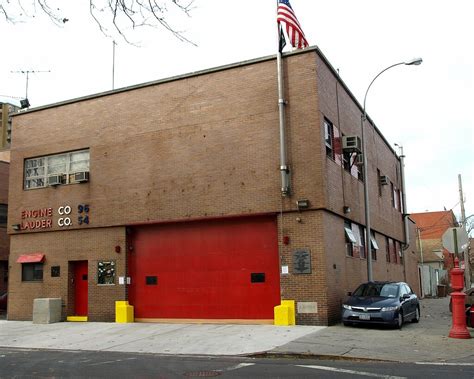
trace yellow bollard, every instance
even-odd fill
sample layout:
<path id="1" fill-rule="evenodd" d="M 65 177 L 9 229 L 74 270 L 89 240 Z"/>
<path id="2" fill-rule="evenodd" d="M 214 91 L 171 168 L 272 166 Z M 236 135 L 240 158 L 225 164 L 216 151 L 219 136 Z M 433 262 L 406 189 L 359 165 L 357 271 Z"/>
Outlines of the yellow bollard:
<path id="1" fill-rule="evenodd" d="M 129 305 L 128 301 L 116 301 L 115 304 L 116 315 L 115 322 L 118 323 L 130 323 L 134 322 L 134 307 L 130 305 Z"/>
<path id="2" fill-rule="evenodd" d="M 281 305 L 289 307 L 290 311 L 289 318 L 289 325 L 296 325 L 296 313 L 295 300 L 282 300 L 281 303 Z"/>
<path id="3" fill-rule="evenodd" d="M 281 326 L 288 326 L 296 324 L 295 319 L 295 300 L 282 300 L 280 305 L 274 307 L 274 325 Z"/>

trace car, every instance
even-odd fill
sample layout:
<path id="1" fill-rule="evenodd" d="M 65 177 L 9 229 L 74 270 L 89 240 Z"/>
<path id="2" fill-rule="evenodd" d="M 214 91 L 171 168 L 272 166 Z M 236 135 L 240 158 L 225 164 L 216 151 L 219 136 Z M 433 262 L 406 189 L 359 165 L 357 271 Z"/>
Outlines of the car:
<path id="1" fill-rule="evenodd" d="M 472 288 L 467 289 L 463 292 L 466 294 L 465 301 L 465 306 L 466 308 L 470 308 L 474 303 L 474 287 Z M 449 311 L 452 312 L 452 298 L 450 298 L 449 307 Z"/>
<path id="2" fill-rule="evenodd" d="M 348 293 L 348 298 L 342 303 L 342 321 L 345 326 L 356 324 L 372 324 L 387 325 L 402 328 L 403 323 L 408 321 L 415 322 L 419 322 L 420 318 L 420 304 L 417 296 L 408 284 L 403 282 L 383 281 L 362 283 L 353 293 Z"/>
<path id="3" fill-rule="evenodd" d="M 7 306 L 7 302 L 8 294 L 5 290 L 5 292 L 0 292 L 0 310 L 6 310 Z"/>

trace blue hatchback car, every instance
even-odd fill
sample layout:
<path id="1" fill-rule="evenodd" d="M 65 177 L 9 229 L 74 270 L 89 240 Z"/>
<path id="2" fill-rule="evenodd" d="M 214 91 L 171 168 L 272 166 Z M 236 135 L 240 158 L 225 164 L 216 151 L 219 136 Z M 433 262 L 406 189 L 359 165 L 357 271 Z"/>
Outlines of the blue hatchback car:
<path id="1" fill-rule="evenodd" d="M 342 321 L 345 326 L 362 323 L 378 324 L 395 326 L 401 329 L 404 322 L 410 321 L 417 322 L 420 320 L 420 308 L 419 301 L 416 294 L 412 290 L 409 285 L 403 282 L 367 282 L 359 286 L 353 293 L 349 293 L 348 297 L 342 306 Z"/>

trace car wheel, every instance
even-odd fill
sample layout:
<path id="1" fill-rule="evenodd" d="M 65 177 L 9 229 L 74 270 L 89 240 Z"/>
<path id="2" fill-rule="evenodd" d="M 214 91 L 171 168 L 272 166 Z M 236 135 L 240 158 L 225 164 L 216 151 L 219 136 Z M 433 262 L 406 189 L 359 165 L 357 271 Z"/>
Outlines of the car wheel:
<path id="1" fill-rule="evenodd" d="M 401 330 L 403 325 L 403 312 L 400 310 L 398 314 L 397 322 L 397 326 L 399 330 Z"/>
<path id="2" fill-rule="evenodd" d="M 418 306 L 416 309 L 414 318 L 412 320 L 413 323 L 418 323 L 420 319 L 420 311 Z"/>

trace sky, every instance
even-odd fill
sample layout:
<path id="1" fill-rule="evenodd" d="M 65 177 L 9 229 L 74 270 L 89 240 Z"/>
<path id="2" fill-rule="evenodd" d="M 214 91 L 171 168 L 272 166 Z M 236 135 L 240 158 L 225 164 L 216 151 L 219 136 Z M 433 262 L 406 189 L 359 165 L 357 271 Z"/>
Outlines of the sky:
<path id="1" fill-rule="evenodd" d="M 473 24 L 474 1 L 470 0 L 331 0 L 290 0 L 310 45 L 319 47 L 361 104 L 369 83 L 382 70 L 390 65 L 417 57 L 424 58 L 421 66 L 397 66 L 380 76 L 369 90 L 366 104 L 367 112 L 388 141 L 404 146 L 408 213 L 453 209 L 457 216 L 461 215 L 458 175 L 461 174 L 467 216 L 474 215 L 474 116 L 473 93 L 474 71 Z M 0 29 L 4 50 L 0 56 L 0 96 L 24 97 L 26 76 L 11 71 L 23 70 L 48 71 L 29 74 L 28 98 L 33 107 L 88 95 L 112 89 L 112 66 L 113 38 L 116 40 L 114 85 L 118 88 L 264 56 L 276 54 L 276 0 L 270 0 L 196 0 L 190 17 L 171 12 L 168 21 L 198 46 L 182 42 L 164 29 L 128 30 L 127 35 L 134 45 L 128 44 L 118 36 L 104 36 L 90 16 L 87 2 L 70 0 L 61 11 L 70 21 L 59 27 L 40 14 L 23 22 L 11 24 L 0 18 Z"/>

